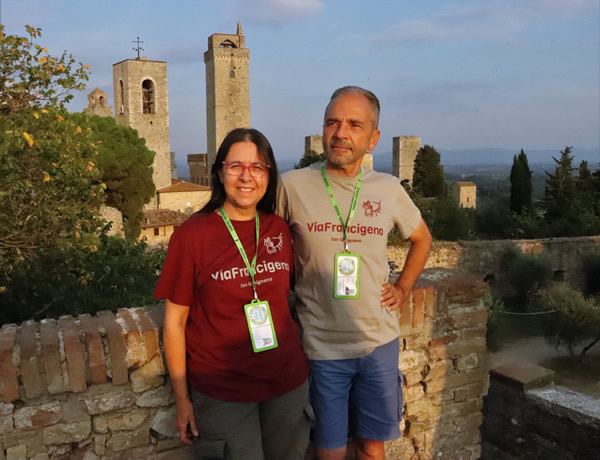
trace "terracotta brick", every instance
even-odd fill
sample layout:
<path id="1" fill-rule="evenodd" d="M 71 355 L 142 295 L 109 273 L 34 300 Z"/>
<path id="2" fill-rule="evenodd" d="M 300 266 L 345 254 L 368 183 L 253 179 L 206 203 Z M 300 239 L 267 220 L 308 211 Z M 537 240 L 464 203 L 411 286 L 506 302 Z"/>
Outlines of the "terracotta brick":
<path id="1" fill-rule="evenodd" d="M 116 321 L 114 314 L 109 311 L 102 311 L 97 314 L 98 319 L 104 328 L 108 337 L 109 351 L 112 375 L 112 382 L 116 385 L 122 385 L 128 383 L 129 379 L 127 363 L 126 359 L 127 351 L 126 343 L 123 331 L 121 327 Z"/>
<path id="2" fill-rule="evenodd" d="M 45 319 L 40 322 L 40 339 L 42 350 L 42 354 L 43 366 L 46 377 L 48 393 L 53 394 L 58 394 L 65 391 L 65 387 L 61 367 L 61 362 L 59 348 L 59 341 L 56 321 L 52 319 Z"/>
<path id="3" fill-rule="evenodd" d="M 27 321 L 21 325 L 21 329 L 19 337 L 21 372 L 26 398 L 33 399 L 46 394 L 46 389 L 40 372 L 38 360 L 36 352 L 36 323 L 33 321 Z"/>
<path id="4" fill-rule="evenodd" d="M 412 306 L 413 304 L 412 313 L 412 328 L 422 328 L 424 320 L 424 309 L 425 293 L 425 289 L 414 289 L 413 292 Z"/>
<path id="5" fill-rule="evenodd" d="M 139 316 L 139 325 L 141 329 L 145 348 L 146 348 L 146 353 L 149 361 L 155 357 L 155 356 L 160 354 L 159 339 L 159 331 L 147 314 L 145 309 L 140 308 L 135 311 Z"/>
<path id="6" fill-rule="evenodd" d="M 454 313 L 451 315 L 454 325 L 458 329 L 462 329 L 480 327 L 486 324 L 487 320 L 488 314 L 486 309 L 478 309 L 480 310 L 466 311 L 458 313 Z"/>
<path id="7" fill-rule="evenodd" d="M 59 319 L 59 325 L 62 330 L 65 353 L 67 363 L 69 379 L 69 386 L 72 392 L 77 393 L 84 391 L 87 387 L 86 380 L 86 366 L 83 343 L 81 341 L 81 330 L 72 317 L 68 316 L 64 316 Z"/>
<path id="8" fill-rule="evenodd" d="M 436 297 L 436 292 L 434 287 L 428 287 L 424 290 L 426 291 L 424 308 L 425 310 L 425 316 L 429 316 L 431 317 L 435 315 Z"/>
<path id="9" fill-rule="evenodd" d="M 450 343 L 455 343 L 458 338 L 459 337 L 455 334 L 451 334 L 443 337 L 436 338 L 429 341 L 429 347 L 435 347 L 449 344 Z"/>
<path id="10" fill-rule="evenodd" d="M 97 384 L 106 383 L 107 379 L 107 373 L 104 349 L 102 338 L 100 334 L 95 320 L 89 314 L 81 314 L 78 318 L 86 337 L 87 350 L 88 354 L 87 380 L 89 384 Z"/>
<path id="11" fill-rule="evenodd" d="M 17 329 L 16 325 L 4 325 L 0 331 L 0 390 L 2 393 L 2 401 L 7 404 L 20 398 L 19 393 L 16 369 L 13 363 L 13 353 Z"/>
<path id="12" fill-rule="evenodd" d="M 401 305 L 399 309 L 400 309 L 400 325 L 406 327 L 410 327 L 412 322 L 411 313 L 411 295 L 409 294 Z"/>

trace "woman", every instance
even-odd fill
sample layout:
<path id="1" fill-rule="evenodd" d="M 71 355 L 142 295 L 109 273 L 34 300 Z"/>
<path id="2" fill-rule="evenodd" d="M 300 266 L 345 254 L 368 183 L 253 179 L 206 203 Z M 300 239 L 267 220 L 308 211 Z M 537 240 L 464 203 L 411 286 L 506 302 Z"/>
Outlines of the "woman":
<path id="1" fill-rule="evenodd" d="M 277 170 L 271 146 L 261 133 L 253 129 L 235 129 L 227 135 L 220 147 L 211 170 L 212 197 L 205 207 L 181 225 L 171 237 L 166 260 L 155 293 L 155 298 L 166 298 L 164 337 L 165 353 L 176 399 L 176 421 L 181 440 L 189 444 L 193 436 L 197 458 L 253 459 L 302 459 L 308 443 L 309 411 L 307 379 L 308 365 L 301 348 L 298 330 L 291 317 L 287 303 L 290 276 L 293 266 L 290 236 L 285 222 L 274 214 L 277 179 Z"/>

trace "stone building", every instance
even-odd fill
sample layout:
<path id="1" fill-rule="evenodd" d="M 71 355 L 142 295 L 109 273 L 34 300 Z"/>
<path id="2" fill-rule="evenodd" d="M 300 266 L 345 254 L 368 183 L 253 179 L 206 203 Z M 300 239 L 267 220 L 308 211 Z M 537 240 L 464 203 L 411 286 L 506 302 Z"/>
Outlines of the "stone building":
<path id="1" fill-rule="evenodd" d="M 411 186 L 414 172 L 414 164 L 417 153 L 421 146 L 421 137 L 417 136 L 401 136 L 393 138 L 392 174 L 400 179 L 400 181 L 407 180 Z"/>
<path id="2" fill-rule="evenodd" d="M 184 213 L 168 209 L 145 210 L 143 219 L 141 223 L 141 231 L 140 238 L 146 238 L 147 243 L 152 246 L 168 245 L 170 237 L 177 227 L 183 223 L 189 216 Z"/>
<path id="3" fill-rule="evenodd" d="M 190 177 L 190 181 L 195 184 L 204 185 L 208 186 L 209 184 L 210 169 L 208 167 L 207 153 L 201 153 L 199 154 L 188 154 L 187 159 L 189 170 Z"/>
<path id="4" fill-rule="evenodd" d="M 236 34 L 225 34 L 215 33 L 208 38 L 208 49 L 204 54 L 204 60 L 206 67 L 206 103 L 207 125 L 207 167 L 209 172 L 215 159 L 217 150 L 225 136 L 233 129 L 243 127 L 250 127 L 249 66 L 250 50 L 245 47 L 245 40 L 240 22 L 238 23 Z"/>
<path id="5" fill-rule="evenodd" d="M 476 202 L 477 188 L 475 183 L 471 182 L 456 182 L 452 188 L 452 194 L 459 206 L 465 208 L 476 208 Z"/>
<path id="6" fill-rule="evenodd" d="M 320 135 L 311 135 L 309 136 L 305 136 L 305 142 L 304 155 L 308 155 L 312 152 L 319 154 L 323 154 L 324 152 L 322 136 Z"/>
<path id="7" fill-rule="evenodd" d="M 171 170 L 169 128 L 168 93 L 167 78 L 167 63 L 162 61 L 151 61 L 144 57 L 139 59 L 128 59 L 113 65 L 113 80 L 115 107 L 115 118 L 117 123 L 136 129 L 140 137 L 144 138 L 147 148 L 155 152 L 153 167 L 153 181 L 157 190 L 171 185 Z M 153 200 L 146 208 L 157 208 L 156 200 Z"/>
<path id="8" fill-rule="evenodd" d="M 83 110 L 86 115 L 91 116 L 96 115 L 104 117 L 113 117 L 112 108 L 108 106 L 108 98 L 106 94 L 101 89 L 95 88 L 88 96 L 88 107 Z"/>

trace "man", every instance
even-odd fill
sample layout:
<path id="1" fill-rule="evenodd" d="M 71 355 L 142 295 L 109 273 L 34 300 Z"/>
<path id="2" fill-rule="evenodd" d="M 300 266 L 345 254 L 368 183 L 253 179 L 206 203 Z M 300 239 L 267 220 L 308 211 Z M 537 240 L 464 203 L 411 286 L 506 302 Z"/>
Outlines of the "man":
<path id="1" fill-rule="evenodd" d="M 322 139 L 327 161 L 284 174 L 281 178 L 278 194 L 278 212 L 289 223 L 294 245 L 297 311 L 303 331 L 303 346 L 311 367 L 311 398 L 316 418 L 312 441 L 321 460 L 345 459 L 347 439 L 349 433 L 359 459 L 384 459 L 384 441 L 400 437 L 399 424 L 402 413 L 402 400 L 398 367 L 399 333 L 398 308 L 407 297 L 425 264 L 431 243 L 431 236 L 420 214 L 396 178 L 361 167 L 364 154 L 374 149 L 381 135 L 378 129 L 379 102 L 373 93 L 358 87 L 348 86 L 335 91 L 325 111 Z M 389 284 L 386 252 L 388 231 L 395 227 L 412 243 L 402 274 L 395 284 Z"/>

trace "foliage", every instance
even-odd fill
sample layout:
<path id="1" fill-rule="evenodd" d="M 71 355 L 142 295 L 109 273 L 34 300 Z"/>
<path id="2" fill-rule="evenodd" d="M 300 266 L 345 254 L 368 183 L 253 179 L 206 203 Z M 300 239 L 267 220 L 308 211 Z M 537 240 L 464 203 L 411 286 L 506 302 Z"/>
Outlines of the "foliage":
<path id="1" fill-rule="evenodd" d="M 460 208 L 453 197 L 443 197 L 438 199 L 426 198 L 418 198 L 415 200 L 418 207 L 434 238 L 438 240 L 455 241 L 469 239 L 474 239 L 476 232 L 476 209 Z"/>
<path id="2" fill-rule="evenodd" d="M 324 153 L 319 154 L 312 150 L 308 153 L 303 155 L 298 164 L 294 164 L 294 169 L 300 169 L 308 166 L 314 163 L 326 161 L 326 157 Z"/>
<path id="3" fill-rule="evenodd" d="M 501 321 L 501 315 L 505 312 L 504 304 L 501 300 L 493 296 L 489 290 L 483 295 L 483 302 L 488 312 L 488 316 L 486 338 L 488 349 L 492 351 L 496 351 L 500 349 L 501 345 L 501 340 L 499 336 L 499 328 Z"/>
<path id="4" fill-rule="evenodd" d="M 584 293 L 587 295 L 600 295 L 600 249 L 586 254 L 582 257 L 582 267 L 584 278 Z"/>
<path id="5" fill-rule="evenodd" d="M 520 153 L 514 156 L 510 175 L 511 189 L 511 211 L 520 214 L 526 210 L 531 208 L 532 204 L 532 172 L 529 168 L 528 159 L 522 148 Z"/>
<path id="6" fill-rule="evenodd" d="M 51 56 L 46 49 L 33 41 L 41 35 L 41 29 L 30 26 L 25 26 L 28 37 L 22 37 L 14 35 L 5 35 L 4 26 L 0 25 L 0 112 L 4 113 L 33 108 L 38 108 L 48 105 L 62 107 L 74 96 L 70 93 L 75 90 L 83 90 L 85 86 L 84 81 L 88 80 L 87 71 L 89 66 L 78 63 L 72 57 L 65 52 L 59 57 Z"/>
<path id="7" fill-rule="evenodd" d="M 152 296 L 166 253 L 162 250 L 147 253 L 147 245 L 143 242 L 132 242 L 103 234 L 100 237 L 97 250 L 72 248 L 55 249 L 47 252 L 35 259 L 26 261 L 18 265 L 9 273 L 0 274 L 0 284 L 6 287 L 0 294 L 0 323 L 12 322 L 19 323 L 28 319 L 41 319 L 45 317 L 57 317 L 66 314 L 94 313 L 101 310 L 110 310 L 114 311 L 118 308 L 144 305 L 152 302 Z"/>
<path id="8" fill-rule="evenodd" d="M 96 235 L 101 225 L 98 213 L 103 200 L 103 184 L 99 183 L 99 172 L 97 166 L 97 152 L 89 131 L 70 121 L 64 110 L 49 108 L 40 110 L 24 109 L 17 112 L 9 112 L 0 118 L 0 231 L 0 270 L 9 269 L 15 263 L 32 257 L 51 248 L 80 247 L 93 247 L 96 243 Z"/>
<path id="9" fill-rule="evenodd" d="M 522 310 L 531 296 L 551 281 L 553 277 L 553 272 L 551 266 L 551 260 L 547 254 L 524 254 L 517 246 L 511 245 L 505 247 L 499 256 L 497 275 L 494 284 L 495 291 L 500 298 L 502 298 L 507 305 L 511 305 L 513 309 Z"/>
<path id="10" fill-rule="evenodd" d="M 434 147 L 426 145 L 418 149 L 414 164 L 414 170 L 412 187 L 415 192 L 423 197 L 433 197 L 440 198 L 446 196 L 447 192 L 443 169 L 440 163 L 440 155 Z"/>
<path id="11" fill-rule="evenodd" d="M 136 130 L 117 124 L 112 117 L 87 116 L 82 114 L 73 114 L 79 124 L 91 127 L 92 137 L 96 143 L 98 150 L 98 167 L 100 171 L 102 182 L 106 184 L 106 204 L 119 210 L 123 215 L 125 235 L 129 239 L 133 241 L 139 237 L 141 220 L 143 216 L 143 207 L 154 195 L 155 189 L 152 177 L 152 164 L 155 153 L 146 148 L 144 139 L 139 137 Z"/>
<path id="12" fill-rule="evenodd" d="M 552 283 L 533 298 L 529 305 L 531 311 L 538 312 L 553 311 L 553 313 L 540 315 L 544 335 L 548 341 L 557 347 L 566 346 L 574 356 L 574 347 L 584 343 L 582 355 L 593 346 L 600 341 L 600 304 L 591 297 L 586 298 L 581 292 L 570 287 L 565 283 Z"/>
<path id="13" fill-rule="evenodd" d="M 499 239 L 508 238 L 512 222 L 511 217 L 511 213 L 506 199 L 500 197 L 481 207 L 477 210 L 476 217 L 476 224 L 477 232 L 480 238 Z"/>

